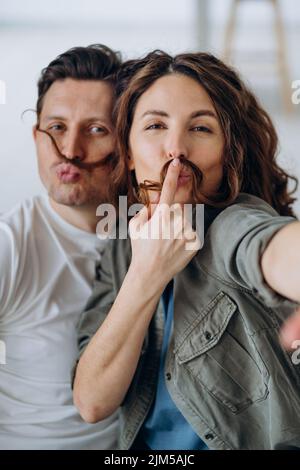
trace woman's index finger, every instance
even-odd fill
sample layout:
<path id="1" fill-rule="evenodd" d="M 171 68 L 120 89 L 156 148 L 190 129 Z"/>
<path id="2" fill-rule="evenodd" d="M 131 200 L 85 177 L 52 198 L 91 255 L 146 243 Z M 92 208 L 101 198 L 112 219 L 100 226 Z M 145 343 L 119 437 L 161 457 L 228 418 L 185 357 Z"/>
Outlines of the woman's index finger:
<path id="1" fill-rule="evenodd" d="M 170 206 L 173 204 L 177 187 L 177 183 L 181 168 L 181 164 L 179 159 L 175 158 L 171 163 L 168 168 L 167 172 L 162 188 L 159 204 L 167 204 Z"/>

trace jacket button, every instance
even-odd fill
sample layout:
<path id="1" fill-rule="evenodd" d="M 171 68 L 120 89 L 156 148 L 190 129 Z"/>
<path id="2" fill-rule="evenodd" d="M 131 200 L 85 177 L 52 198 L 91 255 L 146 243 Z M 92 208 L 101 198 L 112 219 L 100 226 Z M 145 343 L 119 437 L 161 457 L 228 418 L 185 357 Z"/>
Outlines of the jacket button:
<path id="1" fill-rule="evenodd" d="M 209 341 L 210 340 L 212 336 L 210 332 L 206 331 L 205 334 L 206 341 L 207 339 Z"/>
<path id="2" fill-rule="evenodd" d="M 204 436 L 206 440 L 212 440 L 214 438 L 213 434 L 209 433 L 208 433 Z"/>
<path id="3" fill-rule="evenodd" d="M 166 373 L 166 378 L 167 380 L 171 380 L 171 373 L 167 372 L 169 373 Z"/>

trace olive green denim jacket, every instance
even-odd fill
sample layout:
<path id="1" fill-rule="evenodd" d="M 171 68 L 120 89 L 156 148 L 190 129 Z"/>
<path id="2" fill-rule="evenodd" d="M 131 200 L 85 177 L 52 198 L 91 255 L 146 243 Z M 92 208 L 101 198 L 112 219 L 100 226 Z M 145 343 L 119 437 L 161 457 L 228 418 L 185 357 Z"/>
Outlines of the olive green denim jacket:
<path id="1" fill-rule="evenodd" d="M 300 448 L 300 365 L 293 364 L 292 353 L 287 353 L 279 344 L 278 331 L 282 323 L 297 305 L 274 292 L 265 284 L 260 267 L 260 258 L 269 241 L 278 230 L 295 219 L 288 217 L 280 217 L 266 202 L 247 194 L 241 194 L 234 204 L 219 213 L 206 232 L 204 245 L 184 270 L 177 274 L 174 280 L 174 324 L 165 364 L 166 385 L 175 404 L 195 431 L 210 449 L 277 449 Z M 129 450 L 151 406 L 156 389 L 164 325 L 163 307 L 160 300 L 145 338 L 137 369 L 120 411 L 121 419 L 120 448 Z M 116 297 L 126 273 L 131 259 L 131 249 L 130 240 L 111 240 L 102 261 L 94 291 L 79 324 L 79 345 L 81 354 L 91 338 L 106 317 Z"/>

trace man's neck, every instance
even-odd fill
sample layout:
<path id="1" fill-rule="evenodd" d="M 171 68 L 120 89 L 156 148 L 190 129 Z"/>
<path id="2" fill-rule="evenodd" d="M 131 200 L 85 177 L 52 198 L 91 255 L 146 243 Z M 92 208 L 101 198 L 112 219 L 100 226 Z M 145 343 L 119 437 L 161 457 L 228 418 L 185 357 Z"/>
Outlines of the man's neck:
<path id="1" fill-rule="evenodd" d="M 90 233 L 96 233 L 96 227 L 99 219 L 96 215 L 97 205 L 93 206 L 75 207 L 63 205 L 56 202 L 51 198 L 49 198 L 50 205 L 55 212 L 67 222 L 72 225 L 80 229 Z"/>

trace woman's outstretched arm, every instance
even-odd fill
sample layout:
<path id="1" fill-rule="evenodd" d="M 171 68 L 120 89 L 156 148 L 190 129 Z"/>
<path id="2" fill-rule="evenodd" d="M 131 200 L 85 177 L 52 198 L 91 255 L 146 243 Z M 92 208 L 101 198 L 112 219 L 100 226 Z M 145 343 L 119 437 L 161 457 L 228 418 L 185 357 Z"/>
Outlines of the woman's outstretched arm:
<path id="1" fill-rule="evenodd" d="M 294 222 L 279 230 L 272 239 L 264 252 L 261 260 L 261 264 L 264 277 L 269 286 L 274 290 L 283 296 L 300 303 L 300 222 Z M 300 340 L 300 308 L 296 313 L 289 318 L 285 323 L 282 329 L 281 335 L 282 343 L 286 348 L 291 349 L 295 340 Z"/>
<path id="2" fill-rule="evenodd" d="M 269 286 L 284 297 L 286 297 L 296 302 L 300 302 L 300 222 L 294 222 L 280 229 L 274 236 L 269 243 L 262 256 L 261 265 L 264 277 Z"/>

